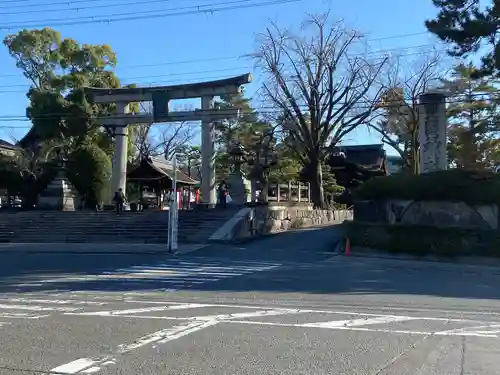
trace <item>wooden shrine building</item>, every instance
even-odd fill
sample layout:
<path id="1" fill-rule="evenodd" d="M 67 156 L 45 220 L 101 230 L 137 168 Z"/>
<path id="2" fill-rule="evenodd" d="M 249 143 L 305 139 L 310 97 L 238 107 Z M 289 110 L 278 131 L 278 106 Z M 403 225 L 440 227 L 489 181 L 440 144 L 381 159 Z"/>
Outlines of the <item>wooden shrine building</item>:
<path id="1" fill-rule="evenodd" d="M 344 204 L 352 205 L 351 191 L 365 181 L 378 176 L 384 176 L 388 175 L 387 156 L 382 144 L 374 144 L 371 145 L 340 146 L 334 149 L 332 154 L 328 160 L 329 165 L 338 185 L 342 186 L 345 190 L 343 194 L 335 198 L 336 202 Z"/>
<path id="2" fill-rule="evenodd" d="M 150 157 L 142 160 L 139 165 L 127 173 L 127 182 L 137 183 L 140 187 L 141 197 L 141 201 L 144 197 L 143 196 L 145 190 L 156 193 L 157 206 L 161 208 L 164 204 L 166 195 L 171 190 L 174 176 L 174 171 L 172 163 L 164 159 Z M 199 181 L 192 178 L 178 168 L 176 169 L 175 174 L 177 182 L 178 191 L 190 192 L 195 188 L 199 186 Z"/>

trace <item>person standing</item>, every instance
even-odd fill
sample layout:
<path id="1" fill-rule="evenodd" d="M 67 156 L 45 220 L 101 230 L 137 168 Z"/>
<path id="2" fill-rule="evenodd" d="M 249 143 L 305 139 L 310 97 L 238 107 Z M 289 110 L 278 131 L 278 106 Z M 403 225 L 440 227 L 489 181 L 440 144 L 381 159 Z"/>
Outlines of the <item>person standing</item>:
<path id="1" fill-rule="evenodd" d="M 227 203 L 228 187 L 225 181 L 226 180 L 222 180 L 219 185 L 217 190 L 218 192 L 218 196 L 220 204 L 222 208 L 226 208 Z"/>
<path id="2" fill-rule="evenodd" d="M 120 189 L 116 192 L 115 193 L 113 200 L 115 204 L 116 214 L 118 215 L 122 213 L 123 211 L 124 204 L 126 200 L 125 194 L 121 188 L 118 188 Z"/>

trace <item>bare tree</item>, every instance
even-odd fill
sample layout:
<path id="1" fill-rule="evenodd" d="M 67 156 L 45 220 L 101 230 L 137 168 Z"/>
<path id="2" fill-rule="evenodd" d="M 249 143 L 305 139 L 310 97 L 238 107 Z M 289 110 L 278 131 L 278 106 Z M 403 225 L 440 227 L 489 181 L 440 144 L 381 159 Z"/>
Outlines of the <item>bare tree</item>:
<path id="1" fill-rule="evenodd" d="M 380 83 L 384 93 L 379 106 L 382 111 L 382 117 L 379 121 L 367 124 L 371 128 L 378 132 L 382 138 L 382 142 L 392 147 L 403 159 L 404 167 L 417 175 L 419 171 L 419 141 L 418 136 L 419 122 L 418 101 L 419 95 L 428 91 L 439 84 L 439 79 L 442 78 L 441 61 L 439 54 L 432 52 L 409 62 L 406 55 L 397 56 L 387 62 L 387 69 L 381 76 L 385 80 Z"/>
<path id="2" fill-rule="evenodd" d="M 136 154 L 138 159 L 149 157 L 164 156 L 170 158 L 174 152 L 177 152 L 188 144 L 195 136 L 197 132 L 195 127 L 192 123 L 186 122 L 161 125 L 157 124 L 141 124 L 135 125 L 132 135 L 132 143 L 136 150 Z"/>
<path id="3" fill-rule="evenodd" d="M 376 62 L 370 62 L 361 55 L 353 53 L 355 44 L 364 39 L 357 32 L 346 29 L 340 22 L 329 25 L 327 14 L 316 16 L 308 16 L 301 28 L 298 32 L 284 31 L 274 24 L 259 37 L 260 48 L 252 56 L 267 79 L 262 88 L 264 99 L 281 118 L 282 123 L 291 139 L 311 184 L 311 196 L 315 206 L 324 206 L 323 178 L 321 165 L 336 144 L 345 136 L 369 118 L 375 107 L 379 94 L 373 85 L 385 61 L 379 58 Z"/>

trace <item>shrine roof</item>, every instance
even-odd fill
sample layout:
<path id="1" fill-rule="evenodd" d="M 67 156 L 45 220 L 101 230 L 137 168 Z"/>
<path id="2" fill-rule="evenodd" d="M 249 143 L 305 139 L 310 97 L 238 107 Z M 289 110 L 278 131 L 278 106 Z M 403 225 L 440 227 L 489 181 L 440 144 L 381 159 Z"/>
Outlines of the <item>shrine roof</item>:
<path id="1" fill-rule="evenodd" d="M 16 146 L 4 140 L 0 139 L 0 148 L 6 149 L 10 149 L 13 150 L 17 148 Z"/>
<path id="2" fill-rule="evenodd" d="M 173 180 L 174 174 L 172 163 L 164 159 L 156 158 L 150 157 L 152 158 L 143 159 L 138 167 L 127 173 L 127 178 L 130 180 L 141 180 L 145 181 L 150 180 L 159 180 L 166 178 Z M 193 179 L 188 176 L 178 168 L 177 168 L 175 176 L 178 183 L 190 185 L 195 185 L 199 183 L 198 181 Z"/>
<path id="3" fill-rule="evenodd" d="M 333 166 L 349 164 L 354 164 L 361 168 L 371 170 L 384 169 L 387 158 L 385 151 L 382 144 L 370 144 L 368 145 L 360 145 L 342 146 L 336 147 L 333 151 L 332 157 L 330 159 L 330 165 Z M 345 156 L 345 158 L 337 155 L 342 152 Z"/>

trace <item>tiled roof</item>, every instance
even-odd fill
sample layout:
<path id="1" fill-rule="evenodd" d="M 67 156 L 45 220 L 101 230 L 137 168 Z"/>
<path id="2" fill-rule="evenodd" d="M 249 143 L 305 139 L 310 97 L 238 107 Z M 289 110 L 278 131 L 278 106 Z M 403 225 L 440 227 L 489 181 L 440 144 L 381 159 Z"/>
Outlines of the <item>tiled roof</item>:
<path id="1" fill-rule="evenodd" d="M 16 146 L 4 140 L 0 139 L 0 148 L 13 149 L 17 148 L 16 147 Z"/>
<path id="2" fill-rule="evenodd" d="M 371 168 L 377 167 L 381 168 L 386 159 L 386 153 L 384 149 L 382 144 L 372 144 L 370 145 L 363 145 L 341 146 L 337 147 L 335 151 L 339 152 L 342 151 L 345 155 L 347 161 L 364 167 Z"/>
<path id="3" fill-rule="evenodd" d="M 172 163 L 164 159 L 158 158 L 150 158 L 149 163 L 152 167 L 158 171 L 173 180 L 173 167 Z M 176 174 L 176 178 L 178 182 L 187 184 L 194 185 L 198 184 L 199 182 L 189 177 L 183 172 L 178 168 L 177 169 Z"/>

